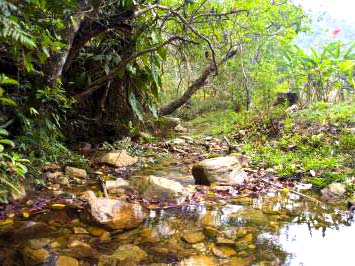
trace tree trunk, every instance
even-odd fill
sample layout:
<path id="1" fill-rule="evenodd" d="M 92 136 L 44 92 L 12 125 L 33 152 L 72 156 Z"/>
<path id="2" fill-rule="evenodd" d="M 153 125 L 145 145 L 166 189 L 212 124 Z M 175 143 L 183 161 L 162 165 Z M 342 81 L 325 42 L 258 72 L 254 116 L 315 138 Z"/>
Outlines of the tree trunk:
<path id="1" fill-rule="evenodd" d="M 188 102 L 191 97 L 200 89 L 205 85 L 207 80 L 210 75 L 214 73 L 216 69 L 215 68 L 214 64 L 210 64 L 204 71 L 201 76 L 190 85 L 181 97 L 161 107 L 159 111 L 159 115 L 164 116 L 171 114 Z M 225 58 L 220 61 L 216 66 L 220 66 L 227 62 L 228 60 L 237 54 L 238 50 L 238 48 L 236 48 L 228 53 Z"/>

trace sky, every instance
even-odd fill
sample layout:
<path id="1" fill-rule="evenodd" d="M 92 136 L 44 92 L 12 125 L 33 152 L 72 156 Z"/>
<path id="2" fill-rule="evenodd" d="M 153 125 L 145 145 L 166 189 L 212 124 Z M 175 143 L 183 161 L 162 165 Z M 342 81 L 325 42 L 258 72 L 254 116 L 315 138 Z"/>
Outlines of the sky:
<path id="1" fill-rule="evenodd" d="M 301 4 L 305 9 L 306 10 L 311 9 L 314 11 L 325 11 L 327 12 L 332 16 L 339 19 L 343 19 L 350 22 L 355 22 L 355 17 L 354 13 L 355 9 L 355 1 L 353 0 L 296 0 L 293 2 Z"/>

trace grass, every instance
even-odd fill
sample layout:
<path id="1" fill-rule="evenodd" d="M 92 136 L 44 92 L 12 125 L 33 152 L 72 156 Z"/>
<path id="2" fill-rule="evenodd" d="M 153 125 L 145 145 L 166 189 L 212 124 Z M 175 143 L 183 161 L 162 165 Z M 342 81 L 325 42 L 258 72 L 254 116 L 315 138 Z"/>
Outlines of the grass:
<path id="1" fill-rule="evenodd" d="M 300 119 L 311 122 L 324 123 L 328 122 L 333 123 L 340 123 L 355 124 L 355 101 L 350 101 L 336 104 L 332 104 L 323 102 L 318 102 L 311 105 L 307 108 L 299 112 L 297 115 Z"/>

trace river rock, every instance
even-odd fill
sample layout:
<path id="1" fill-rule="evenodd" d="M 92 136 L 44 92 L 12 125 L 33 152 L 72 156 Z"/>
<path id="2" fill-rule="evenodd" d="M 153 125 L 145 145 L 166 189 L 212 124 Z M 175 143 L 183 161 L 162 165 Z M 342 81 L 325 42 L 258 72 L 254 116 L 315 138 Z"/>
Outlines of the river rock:
<path id="1" fill-rule="evenodd" d="M 85 228 L 81 227 L 74 227 L 73 230 L 74 234 L 87 234 L 89 233 Z"/>
<path id="2" fill-rule="evenodd" d="M 235 242 L 233 240 L 224 238 L 222 237 L 217 237 L 216 240 L 216 244 L 219 245 L 229 245 L 234 246 L 235 244 Z"/>
<path id="3" fill-rule="evenodd" d="M 86 170 L 78 168 L 67 166 L 65 168 L 65 174 L 68 176 L 82 178 L 87 178 L 87 174 Z"/>
<path id="4" fill-rule="evenodd" d="M 197 256 L 192 256 L 186 259 L 185 259 L 178 264 L 180 266 L 200 266 L 207 265 L 205 266 L 219 265 L 217 260 L 213 257 L 203 256 L 205 255 L 201 255 Z"/>
<path id="5" fill-rule="evenodd" d="M 341 197 L 345 194 L 346 190 L 346 186 L 344 184 L 338 183 L 332 183 L 325 188 L 321 190 L 322 196 L 326 199 L 332 199 Z"/>
<path id="6" fill-rule="evenodd" d="M 204 234 L 201 232 L 198 231 L 194 232 L 185 232 L 182 237 L 183 240 L 190 244 L 194 244 L 203 241 L 205 238 Z"/>
<path id="7" fill-rule="evenodd" d="M 107 231 L 99 227 L 98 227 L 91 226 L 87 228 L 87 230 L 90 234 L 91 235 L 96 237 L 100 237 L 105 234 L 108 233 Z"/>
<path id="8" fill-rule="evenodd" d="M 150 175 L 151 176 L 142 177 L 135 181 L 136 187 L 137 185 L 139 191 L 147 197 L 156 199 L 165 200 L 177 198 L 184 196 L 187 192 L 183 186 L 179 182 L 168 179 L 167 178 Z"/>
<path id="9" fill-rule="evenodd" d="M 222 246 L 220 247 L 216 247 L 212 248 L 212 251 L 214 255 L 220 258 L 229 258 L 229 257 L 237 255 L 237 253 L 233 248 L 226 246 Z"/>
<path id="10" fill-rule="evenodd" d="M 30 248 L 35 249 L 40 249 L 48 245 L 49 245 L 50 241 L 50 239 L 48 238 L 39 238 L 37 239 L 30 239 L 28 242 Z"/>
<path id="11" fill-rule="evenodd" d="M 33 249 L 29 247 L 25 247 L 22 252 L 23 258 L 24 256 L 25 265 L 35 265 L 42 264 L 49 258 L 50 254 L 48 251 L 42 248 L 40 249 Z"/>
<path id="12" fill-rule="evenodd" d="M 235 185 L 242 184 L 247 178 L 246 174 L 242 168 L 242 163 L 241 156 L 227 156 L 225 157 L 220 157 L 208 159 L 204 160 L 193 166 L 192 170 L 192 174 L 194 178 L 197 185 L 209 185 L 213 184 L 231 185 Z"/>
<path id="13" fill-rule="evenodd" d="M 113 193 L 120 193 L 120 192 L 125 190 L 126 189 L 130 186 L 128 181 L 122 178 L 118 178 L 115 180 L 107 180 L 106 183 L 106 187 L 108 191 L 108 192 Z"/>
<path id="14" fill-rule="evenodd" d="M 59 256 L 56 261 L 55 264 L 55 266 L 79 266 L 79 261 L 74 258 L 67 256 Z"/>
<path id="15" fill-rule="evenodd" d="M 205 226 L 203 229 L 203 233 L 208 237 L 217 237 L 222 235 L 222 233 L 217 229 L 213 227 L 209 226 Z"/>
<path id="16" fill-rule="evenodd" d="M 99 257 L 99 259 L 98 266 L 103 266 L 122 265 L 119 263 L 123 262 L 132 263 L 141 261 L 148 257 L 148 254 L 138 246 L 130 244 L 126 244 L 128 245 L 123 245 L 118 248 L 112 255 L 103 255 Z"/>
<path id="17" fill-rule="evenodd" d="M 93 219 L 97 222 L 104 225 L 116 230 L 121 230 L 130 229 L 134 228 L 138 226 L 142 223 L 144 218 L 144 214 L 142 208 L 139 204 L 133 204 L 122 200 L 106 198 L 98 197 L 92 191 L 88 191 L 84 193 L 84 197 L 88 202 L 90 206 L 90 213 Z"/>
<path id="18" fill-rule="evenodd" d="M 124 150 L 120 151 L 116 151 L 107 153 L 102 156 L 99 161 L 102 163 L 104 163 L 117 167 L 123 167 L 130 166 L 136 163 L 137 163 L 138 159 L 137 157 L 132 157 Z"/>
<path id="19" fill-rule="evenodd" d="M 38 238 L 52 236 L 58 234 L 58 231 L 51 227 L 46 223 L 29 221 L 20 221 L 13 224 L 6 225 L 0 226 L 0 238 L 4 239 L 13 240 L 22 240 Z"/>

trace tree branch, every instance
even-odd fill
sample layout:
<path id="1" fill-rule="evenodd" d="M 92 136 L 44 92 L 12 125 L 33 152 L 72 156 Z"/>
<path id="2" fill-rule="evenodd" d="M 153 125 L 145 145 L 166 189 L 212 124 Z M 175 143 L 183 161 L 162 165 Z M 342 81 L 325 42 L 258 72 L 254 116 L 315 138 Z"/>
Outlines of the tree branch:
<path id="1" fill-rule="evenodd" d="M 168 115 L 172 113 L 183 105 L 201 88 L 205 85 L 208 78 L 214 71 L 214 65 L 210 64 L 203 72 L 201 76 L 192 83 L 187 89 L 181 97 L 163 106 L 159 109 L 159 115 L 163 116 Z M 230 49 L 224 58 L 219 62 L 218 61 L 218 66 L 220 66 L 224 64 L 231 58 L 237 54 L 239 50 L 238 47 L 233 48 L 235 49 Z"/>
<path id="2" fill-rule="evenodd" d="M 75 94 L 75 98 L 79 98 L 90 95 L 98 89 L 99 89 L 102 84 L 117 77 L 117 73 L 121 70 L 126 67 L 126 65 L 133 61 L 139 57 L 145 54 L 154 52 L 176 40 L 197 44 L 197 43 L 180 36 L 172 36 L 167 40 L 160 44 L 142 51 L 136 53 L 123 60 L 117 65 L 113 71 L 112 71 L 107 75 L 100 78 L 96 80 L 88 87 L 82 92 L 76 95 Z"/>

